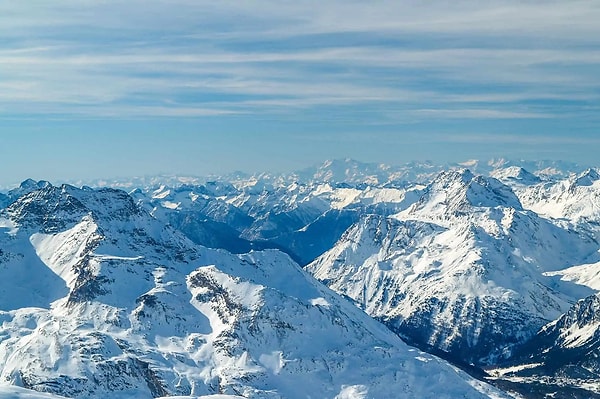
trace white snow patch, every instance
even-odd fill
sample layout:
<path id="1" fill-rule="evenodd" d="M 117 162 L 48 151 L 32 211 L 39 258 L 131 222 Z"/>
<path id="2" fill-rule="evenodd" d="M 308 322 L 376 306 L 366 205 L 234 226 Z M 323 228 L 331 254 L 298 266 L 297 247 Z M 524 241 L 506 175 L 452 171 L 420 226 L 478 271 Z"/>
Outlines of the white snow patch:
<path id="1" fill-rule="evenodd" d="M 181 204 L 180 202 L 175 203 L 175 202 L 168 201 L 164 201 L 160 204 L 165 208 L 166 208 L 174 210 L 179 208 Z"/>
<path id="2" fill-rule="evenodd" d="M 600 291 L 600 263 L 595 263 L 591 264 L 584 264 L 557 271 L 547 272 L 543 275 L 550 276 L 560 276 L 560 280 L 573 282 L 577 284 L 586 286 L 594 290 Z"/>
<path id="3" fill-rule="evenodd" d="M 565 343 L 565 347 L 570 348 L 576 348 L 583 345 L 587 342 L 594 337 L 595 334 L 600 327 L 600 323 L 592 323 L 584 325 L 583 327 L 576 326 L 576 324 L 571 327 L 563 334 L 561 334 L 564 338 Z"/>
<path id="4" fill-rule="evenodd" d="M 316 188 L 314 189 L 312 194 L 315 196 L 318 196 L 324 194 L 333 192 L 333 188 L 328 184 L 321 184 Z"/>
<path id="5" fill-rule="evenodd" d="M 152 193 L 152 198 L 157 199 L 163 199 L 167 197 L 170 193 L 170 190 L 166 189 L 167 188 L 163 185 L 162 184 L 159 188 Z"/>
<path id="6" fill-rule="evenodd" d="M 495 369 L 488 371 L 495 377 L 500 377 L 504 376 L 508 374 L 516 373 L 521 371 L 534 368 L 543 365 L 542 363 L 532 363 L 528 364 L 524 364 L 510 367 L 506 368 L 501 368 Z"/>
<path id="7" fill-rule="evenodd" d="M 12 220 L 4 218 L 0 218 L 0 229 L 7 229 L 6 233 L 12 236 L 15 236 L 18 231 L 18 227 L 17 226 Z"/>
<path id="8" fill-rule="evenodd" d="M 263 354 L 259 356 L 259 362 L 267 369 L 271 371 L 275 375 L 279 374 L 281 370 L 285 364 L 285 360 L 283 358 L 283 353 L 280 351 L 275 351 L 269 354 Z"/>
<path id="9" fill-rule="evenodd" d="M 331 207 L 335 209 L 342 209 L 346 207 L 355 201 L 355 200 L 362 192 L 361 190 L 349 188 L 344 188 L 340 189 L 336 189 L 332 195 Z"/>
<path id="10" fill-rule="evenodd" d="M 0 399 L 66 399 L 62 396 L 53 395 L 46 393 L 42 393 L 28 389 L 23 388 L 15 386 L 0 386 Z"/>
<path id="11" fill-rule="evenodd" d="M 352 385 L 350 386 L 342 386 L 342 390 L 340 392 L 334 399 L 362 399 L 367 397 L 368 391 L 367 387 L 363 385 Z"/>
<path id="12" fill-rule="evenodd" d="M 64 280 L 68 284 L 76 277 L 72 267 L 87 254 L 88 249 L 87 247 L 97 230 L 97 226 L 91 217 L 85 216 L 82 221 L 70 229 L 60 233 L 54 234 L 48 234 L 36 233 L 31 236 L 29 240 L 36 252 L 38 256 L 50 269 Z"/>
<path id="13" fill-rule="evenodd" d="M 101 261 L 110 260 L 115 260 L 134 261 L 144 259 L 144 256 L 127 257 L 114 255 L 100 254 L 93 254 L 93 257 Z"/>
<path id="14" fill-rule="evenodd" d="M 310 300 L 311 305 L 315 306 L 319 306 L 328 307 L 330 306 L 329 302 L 324 298 L 322 297 L 318 297 L 320 298 L 315 298 Z"/>
<path id="15" fill-rule="evenodd" d="M 465 167 L 473 167 L 478 165 L 479 161 L 475 159 L 471 159 L 463 162 L 459 162 L 458 165 Z"/>

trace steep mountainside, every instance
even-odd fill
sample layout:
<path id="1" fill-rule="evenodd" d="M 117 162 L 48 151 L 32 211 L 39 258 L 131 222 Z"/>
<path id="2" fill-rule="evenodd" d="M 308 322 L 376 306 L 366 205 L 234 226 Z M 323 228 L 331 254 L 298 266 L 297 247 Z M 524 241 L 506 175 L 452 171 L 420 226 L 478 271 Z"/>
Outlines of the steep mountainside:
<path id="1" fill-rule="evenodd" d="M 549 182 L 531 186 L 517 192 L 524 206 L 541 215 L 556 219 L 558 223 L 568 223 L 579 230 L 600 231 L 600 176 L 595 169 L 588 169 L 582 173 L 571 176 L 563 180 Z"/>
<path id="2" fill-rule="evenodd" d="M 301 264 L 307 264 L 332 246 L 346 229 L 365 213 L 391 214 L 406 208 L 417 199 L 420 192 L 417 186 L 408 189 L 370 186 L 363 184 L 359 187 L 346 184 L 333 185 L 323 182 L 307 184 L 296 183 L 273 185 L 269 181 L 252 180 L 245 183 L 210 182 L 199 186 L 160 187 L 152 190 L 136 190 L 131 193 L 140 206 L 148 210 L 155 217 L 170 224 L 196 243 L 213 248 L 219 248 L 238 253 L 247 252 L 251 249 L 277 248 L 284 251 Z"/>
<path id="3" fill-rule="evenodd" d="M 329 390 L 326 397 L 377 397 L 379 384 L 397 388 L 398 380 L 390 377 L 393 367 L 378 368 L 386 355 L 403 365 L 423 355 L 399 349 L 398 338 L 373 332 L 381 329 L 305 275 L 280 249 L 332 287 L 414 345 L 443 356 L 481 376 L 483 366 L 494 375 L 494 383 L 530 398 L 546 397 L 585 398 L 595 396 L 597 343 L 595 293 L 600 292 L 600 177 L 598 171 L 570 163 L 497 160 L 438 165 L 428 162 L 391 166 L 344 159 L 287 174 L 234 174 L 207 178 L 167 176 L 95 181 L 94 186 L 127 187 L 131 195 L 112 189 L 56 187 L 45 181 L 27 180 L 14 189 L 0 194 L 0 237 L 0 358 L 2 381 L 52 392 L 63 391 L 77 397 L 99 397 L 110 391 L 144 397 L 166 394 L 207 395 L 222 391 L 232 395 L 297 397 L 306 384 L 340 385 Z M 306 324 L 312 340 L 328 342 L 322 356 L 297 354 L 304 345 Z M 213 279 L 199 290 L 190 282 L 199 270 Z M 347 362 L 331 354 L 345 345 L 352 348 Z M 375 346 L 388 348 L 380 357 L 362 357 Z M 281 281 L 305 281 L 297 287 L 315 294 L 309 297 Z M 0 395 L 22 395 L 24 391 L 11 388 Z M 268 315 L 269 323 L 257 322 L 256 315 Z M 205 290 L 219 292 L 210 298 L 201 295 Z M 97 389 L 99 381 L 117 381 Z M 323 337 L 342 337 L 337 344 Z M 363 371 L 352 372 L 349 361 Z M 298 386 L 288 380 L 298 374 Z M 284 326 L 303 324 L 293 331 Z"/>
<path id="4" fill-rule="evenodd" d="M 407 346 L 394 334 L 306 274 L 287 255 L 275 250 L 238 255 L 200 247 L 138 206 L 131 196 L 114 189 L 79 189 L 66 185 L 59 187 L 45 185 L 22 195 L 0 213 L 0 383 L 76 398 L 145 398 L 178 395 L 234 395 L 247 398 L 382 398 L 386 397 L 463 398 L 506 397 L 489 386 L 478 382 L 441 361 Z M 25 396 L 17 389 L 1 388 L 9 395 Z"/>
<path id="5" fill-rule="evenodd" d="M 489 371 L 497 379 L 509 383 L 505 386 L 526 386 L 530 390 L 540 392 L 540 396 L 563 393 L 561 397 L 566 397 L 565 392 L 570 392 L 569 397 L 587 398 L 600 397 L 600 388 L 598 384 L 600 377 L 600 298 L 595 294 L 579 301 L 558 319 L 545 326 L 528 342 L 517 350 L 515 356 L 501 368 Z"/>
<path id="6" fill-rule="evenodd" d="M 511 348 L 533 336 L 538 329 L 568 310 L 574 301 L 592 293 L 592 289 L 543 274 L 598 258 L 598 244 L 592 237 L 562 228 L 524 209 L 510 188 L 496 179 L 476 176 L 467 170 L 441 173 L 424 191 L 422 197 L 406 210 L 391 217 L 367 215 L 350 228 L 332 249 L 307 266 L 307 270 L 336 291 L 351 298 L 369 314 L 382 321 L 407 340 L 424 348 L 433 347 L 447 352 L 455 360 L 483 365 L 493 363 L 511 354 Z"/>

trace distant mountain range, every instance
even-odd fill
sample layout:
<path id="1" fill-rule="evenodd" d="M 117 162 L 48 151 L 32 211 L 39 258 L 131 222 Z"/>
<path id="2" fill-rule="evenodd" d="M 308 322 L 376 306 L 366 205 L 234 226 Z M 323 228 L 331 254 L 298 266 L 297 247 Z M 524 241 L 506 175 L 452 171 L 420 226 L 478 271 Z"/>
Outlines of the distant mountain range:
<path id="1" fill-rule="evenodd" d="M 513 167 L 522 169 L 543 177 L 566 177 L 572 173 L 581 173 L 593 165 L 582 165 L 572 162 L 549 160 L 534 161 L 505 159 L 501 158 L 485 160 L 470 160 L 452 163 L 437 163 L 430 161 L 419 162 L 415 161 L 398 165 L 388 165 L 380 163 L 367 163 L 347 158 L 328 160 L 319 165 L 288 173 L 263 173 L 251 174 L 239 171 L 221 175 L 211 175 L 203 176 L 166 174 L 131 177 L 104 177 L 93 179 L 81 179 L 77 180 L 67 179 L 55 182 L 53 184 L 68 184 L 76 186 L 105 187 L 120 188 L 128 191 L 137 188 L 147 189 L 160 186 L 203 185 L 209 182 L 228 182 L 242 184 L 251 182 L 255 184 L 282 185 L 293 183 L 330 182 L 335 183 L 383 185 L 387 183 L 399 185 L 410 183 L 427 182 L 438 173 L 445 170 L 468 169 L 474 173 L 484 175 L 492 175 L 497 170 L 509 170 Z M 0 187 L 0 191 L 14 189 L 18 184 L 11 186 Z"/>

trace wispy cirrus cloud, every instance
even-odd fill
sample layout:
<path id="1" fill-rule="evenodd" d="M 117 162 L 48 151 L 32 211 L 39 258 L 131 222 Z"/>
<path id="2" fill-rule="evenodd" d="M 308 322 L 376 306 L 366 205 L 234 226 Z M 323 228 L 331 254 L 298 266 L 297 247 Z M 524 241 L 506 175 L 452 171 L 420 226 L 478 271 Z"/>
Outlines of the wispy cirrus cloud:
<path id="1" fill-rule="evenodd" d="M 501 2 L 495 3 L 463 2 L 451 6 L 443 2 L 292 2 L 252 1 L 248 2 L 160 1 L 58 1 L 10 2 L 0 5 L 0 34 L 6 40 L 0 47 L 0 112 L 3 117 L 69 115 L 76 117 L 190 117 L 236 115 L 297 115 L 308 109 L 332 109 L 341 120 L 363 108 L 371 111 L 365 118 L 379 118 L 394 123 L 400 119 L 523 119 L 554 118 L 563 115 L 590 117 L 586 107 L 600 101 L 600 25 L 600 5 L 596 2 Z"/>

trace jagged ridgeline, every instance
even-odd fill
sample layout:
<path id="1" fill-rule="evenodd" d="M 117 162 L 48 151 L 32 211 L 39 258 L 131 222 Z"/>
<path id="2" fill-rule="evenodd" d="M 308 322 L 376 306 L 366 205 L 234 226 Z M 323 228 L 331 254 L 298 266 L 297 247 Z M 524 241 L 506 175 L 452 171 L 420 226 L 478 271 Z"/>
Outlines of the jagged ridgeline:
<path id="1" fill-rule="evenodd" d="M 0 397 L 49 398 L 50 394 L 73 398 L 146 398 L 171 396 L 227 398 L 363 398 L 408 397 L 431 398 L 499 398 L 508 396 L 431 356 L 408 346 L 389 330 L 310 276 L 285 253 L 275 249 L 236 254 L 220 249 L 209 249 L 193 242 L 165 220 L 147 211 L 150 203 L 139 202 L 139 198 L 111 188 L 92 189 L 30 181 L 3 197 L 6 206 L 0 213 Z"/>
<path id="2" fill-rule="evenodd" d="M 591 398 L 599 395 L 598 325 L 600 196 L 598 171 L 560 162 L 474 162 L 454 165 L 412 164 L 396 167 L 342 160 L 286 175 L 232 175 L 208 179 L 164 177 L 107 183 L 127 190 L 52 185 L 31 180 L 0 196 L 0 315 L 3 321 L 0 333 L 0 383 L 78 398 L 231 395 L 253 398 L 511 397 Z M 446 361 L 467 371 L 483 383 L 451 368 Z M 508 393 L 503 394 L 483 382 L 490 382 Z"/>

